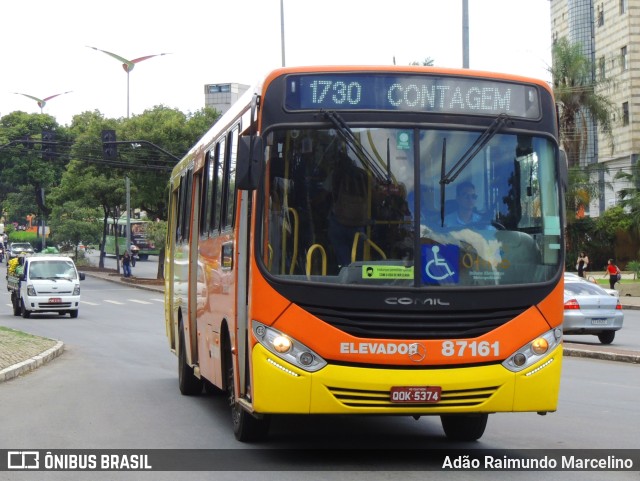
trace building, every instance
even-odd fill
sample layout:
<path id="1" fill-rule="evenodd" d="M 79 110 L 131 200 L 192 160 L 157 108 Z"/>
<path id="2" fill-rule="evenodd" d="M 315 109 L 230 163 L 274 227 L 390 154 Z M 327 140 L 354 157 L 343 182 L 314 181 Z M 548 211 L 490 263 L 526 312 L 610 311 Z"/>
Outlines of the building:
<path id="1" fill-rule="evenodd" d="M 572 43 L 580 42 L 584 53 L 594 65 L 594 79 L 608 79 L 608 85 L 600 92 L 608 97 L 618 109 L 613 124 L 613 144 L 608 136 L 598 132 L 595 126 L 590 126 L 589 144 L 582 162 L 603 164 L 596 180 L 602 188 L 600 199 L 594 199 L 589 207 L 589 215 L 595 216 L 618 203 L 616 192 L 626 185 L 623 181 L 614 179 L 616 173 L 621 170 L 628 172 L 637 161 L 640 150 L 640 53 L 640 0 L 550 0 L 552 41 L 565 37 Z M 605 188 L 609 182 L 613 188 Z"/>
<path id="2" fill-rule="evenodd" d="M 224 114 L 240 97 L 243 93 L 249 89 L 250 86 L 236 83 L 225 83 L 221 84 L 209 84 L 205 85 L 205 107 L 211 107 Z"/>

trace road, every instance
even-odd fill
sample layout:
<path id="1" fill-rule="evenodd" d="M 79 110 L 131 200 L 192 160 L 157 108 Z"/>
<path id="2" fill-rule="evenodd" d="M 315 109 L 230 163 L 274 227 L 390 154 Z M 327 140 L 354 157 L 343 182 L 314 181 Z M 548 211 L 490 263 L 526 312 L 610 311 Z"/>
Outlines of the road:
<path id="1" fill-rule="evenodd" d="M 64 354 L 43 368 L 0 385 L 0 449 L 128 448 L 133 449 L 197 448 L 247 450 L 257 446 L 238 443 L 233 437 L 226 399 L 222 395 L 180 396 L 177 385 L 177 360 L 169 350 L 164 333 L 162 295 L 88 277 L 83 283 L 83 299 L 79 318 L 37 315 L 24 319 L 12 316 L 7 293 L 0 317 L 0 324 L 39 335 L 63 340 L 67 346 Z M 565 357 L 559 411 L 542 417 L 532 413 L 491 415 L 485 436 L 477 443 L 456 445 L 446 441 L 437 418 L 379 417 L 279 417 L 274 420 L 267 448 L 297 448 L 319 450 L 360 448 L 372 453 L 363 459 L 363 471 L 384 469 L 375 450 L 476 448 L 493 449 L 537 449 L 640 448 L 640 438 L 637 433 L 640 386 L 630 380 L 638 378 L 639 365 Z M 352 472 L 337 474 L 308 472 L 319 459 L 304 462 L 279 454 L 282 472 L 263 473 L 259 479 L 299 479 L 292 470 L 301 470 L 305 479 L 403 479 L 424 479 L 424 473 L 389 474 Z M 27 479 L 113 479 L 114 472 L 71 477 L 66 473 L 40 473 Z M 554 473 L 554 479 L 602 479 L 602 473 Z M 117 475 L 119 479 L 177 479 L 174 474 L 156 472 L 129 477 Z M 440 473 L 438 479 L 472 479 L 469 473 Z M 474 472 L 473 479 L 492 480 L 504 473 Z M 607 479 L 637 479 L 637 473 L 612 473 Z M 237 479 L 237 473 L 217 473 L 215 479 Z M 533 479 L 533 473 L 518 473 L 517 479 Z M 190 473 L 189 479 L 205 479 L 211 477 Z M 580 474 L 574 478 L 559 475 Z"/>

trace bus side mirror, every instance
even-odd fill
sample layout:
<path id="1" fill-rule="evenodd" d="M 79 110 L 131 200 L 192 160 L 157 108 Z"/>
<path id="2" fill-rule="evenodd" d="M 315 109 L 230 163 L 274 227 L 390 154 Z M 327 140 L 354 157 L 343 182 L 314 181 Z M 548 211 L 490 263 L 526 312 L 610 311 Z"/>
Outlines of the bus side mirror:
<path id="1" fill-rule="evenodd" d="M 567 156 L 565 151 L 561 149 L 559 152 L 559 179 L 564 192 L 566 193 L 568 186 L 568 163 Z"/>
<path id="2" fill-rule="evenodd" d="M 258 186 L 261 178 L 264 163 L 263 158 L 263 144 L 262 137 L 254 134 L 249 136 L 240 136 L 239 138 L 236 171 L 236 184 L 238 189 L 243 190 L 255 190 Z"/>

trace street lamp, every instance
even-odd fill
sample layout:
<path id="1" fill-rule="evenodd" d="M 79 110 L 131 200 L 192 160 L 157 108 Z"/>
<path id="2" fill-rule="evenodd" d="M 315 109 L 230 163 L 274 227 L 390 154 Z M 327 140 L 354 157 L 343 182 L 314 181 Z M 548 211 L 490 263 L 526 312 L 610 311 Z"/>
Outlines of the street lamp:
<path id="1" fill-rule="evenodd" d="M 131 60 L 128 60 L 114 53 L 96 48 L 96 47 L 87 46 L 87 47 L 104 53 L 122 62 L 122 66 L 127 74 L 127 118 L 129 118 L 129 74 L 135 66 L 135 64 L 154 57 L 159 56 L 168 55 L 168 53 L 163 53 L 145 56 Z"/>
<path id="2" fill-rule="evenodd" d="M 24 93 L 14 92 L 14 93 L 18 95 L 22 95 L 31 99 L 35 100 L 40 108 L 41 112 L 41 114 L 43 113 L 43 109 L 47 102 L 47 101 L 52 99 L 58 96 L 66 94 L 71 92 L 73 91 L 69 91 L 61 93 L 60 93 L 41 99 Z"/>

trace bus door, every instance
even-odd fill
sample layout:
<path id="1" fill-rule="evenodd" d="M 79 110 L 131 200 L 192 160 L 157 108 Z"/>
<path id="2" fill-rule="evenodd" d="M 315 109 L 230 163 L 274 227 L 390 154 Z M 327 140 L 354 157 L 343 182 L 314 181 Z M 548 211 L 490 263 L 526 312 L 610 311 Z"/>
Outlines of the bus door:
<path id="1" fill-rule="evenodd" d="M 237 278 L 236 287 L 237 338 L 236 343 L 238 356 L 236 360 L 237 364 L 235 379 L 236 399 L 242 399 L 246 396 L 249 383 L 247 378 L 248 346 L 248 286 L 249 278 L 248 271 L 249 267 L 248 258 L 251 251 L 249 245 L 250 233 L 249 200 L 250 192 L 244 190 L 239 192 L 239 205 L 237 220 L 236 240 L 237 256 L 237 266 L 234 266 Z M 228 253 L 224 253 L 223 260 L 227 263 Z"/>

